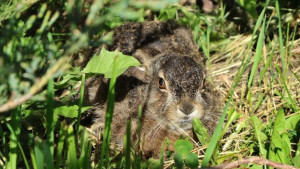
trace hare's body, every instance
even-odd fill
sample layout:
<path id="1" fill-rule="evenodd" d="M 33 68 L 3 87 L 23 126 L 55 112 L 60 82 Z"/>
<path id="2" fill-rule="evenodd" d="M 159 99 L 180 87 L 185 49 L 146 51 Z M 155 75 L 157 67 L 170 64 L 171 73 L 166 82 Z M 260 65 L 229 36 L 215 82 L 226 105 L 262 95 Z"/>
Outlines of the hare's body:
<path id="1" fill-rule="evenodd" d="M 188 135 L 192 136 L 192 119 L 195 118 L 201 119 L 211 133 L 214 129 L 219 117 L 219 113 L 217 109 L 219 103 L 216 99 L 215 93 L 209 83 L 205 83 L 205 70 L 202 64 L 202 59 L 194 42 L 191 32 L 187 29 L 178 25 L 174 22 L 162 22 L 155 21 L 151 22 L 126 24 L 115 29 L 114 43 L 108 50 L 118 50 L 126 54 L 132 55 L 142 63 L 141 67 L 128 69 L 124 74 L 117 79 L 116 92 L 116 100 L 113 119 L 112 132 L 112 142 L 122 145 L 123 135 L 126 129 L 126 121 L 131 118 L 132 137 L 133 141 L 137 141 L 138 110 L 140 104 L 143 108 L 141 138 L 142 150 L 147 155 L 159 153 L 161 145 L 167 138 L 170 140 L 171 144 L 182 135 L 184 136 Z M 90 104 L 95 105 L 93 110 L 97 117 L 94 121 L 97 129 L 103 129 L 108 87 L 108 80 L 100 77 L 89 79 L 86 86 L 86 101 Z"/>

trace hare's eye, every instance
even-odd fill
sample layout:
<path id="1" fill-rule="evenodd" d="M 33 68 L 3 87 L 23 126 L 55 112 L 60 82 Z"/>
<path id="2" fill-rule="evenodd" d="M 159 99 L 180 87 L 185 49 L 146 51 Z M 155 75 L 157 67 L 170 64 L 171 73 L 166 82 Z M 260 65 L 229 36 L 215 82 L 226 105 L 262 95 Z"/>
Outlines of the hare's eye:
<path id="1" fill-rule="evenodd" d="M 158 83 L 158 87 L 161 89 L 166 89 L 165 82 L 163 78 L 159 78 Z"/>

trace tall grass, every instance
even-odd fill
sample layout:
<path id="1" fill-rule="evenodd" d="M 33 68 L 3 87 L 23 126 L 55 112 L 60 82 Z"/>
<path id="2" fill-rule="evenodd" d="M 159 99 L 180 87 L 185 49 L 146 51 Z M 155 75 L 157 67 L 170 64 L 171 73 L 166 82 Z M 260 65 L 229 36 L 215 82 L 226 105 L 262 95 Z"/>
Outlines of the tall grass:
<path id="1" fill-rule="evenodd" d="M 245 70 L 249 63 L 250 59 L 249 60 L 250 56 L 246 61 L 247 55 L 245 55 L 242 62 L 241 66 L 238 71 L 238 72 L 233 81 L 233 84 L 229 90 L 228 95 L 228 100 L 221 116 L 218 124 L 213 135 L 210 143 L 208 148 L 207 149 L 201 165 L 203 167 L 207 167 L 212 157 L 213 153 L 216 149 L 217 143 L 221 138 L 220 138 L 222 130 L 222 127 L 225 120 L 226 114 L 228 113 L 229 107 L 230 106 L 233 99 L 233 94 L 240 81 L 243 74 L 244 74 Z M 256 33 L 256 32 L 261 25 L 261 23 L 265 14 L 266 8 L 266 6 L 261 13 L 255 26 L 250 43 L 248 44 L 246 52 L 247 50 L 248 52 L 253 43 L 254 39 L 255 38 L 253 38 Z M 265 22 L 263 22 L 261 33 L 258 42 L 261 45 L 257 45 L 261 51 L 262 48 L 262 43 L 263 39 L 262 38 Z M 250 80 L 252 81 L 254 75 L 251 71 Z M 257 56 L 259 56 L 259 53 L 257 53 Z M 253 70 L 255 70 L 255 67 L 253 67 Z M 258 63 L 258 59 L 256 59 L 257 61 Z M 248 82 L 248 86 L 249 88 L 249 84 Z M 247 51 L 246 54 L 248 53 Z"/>

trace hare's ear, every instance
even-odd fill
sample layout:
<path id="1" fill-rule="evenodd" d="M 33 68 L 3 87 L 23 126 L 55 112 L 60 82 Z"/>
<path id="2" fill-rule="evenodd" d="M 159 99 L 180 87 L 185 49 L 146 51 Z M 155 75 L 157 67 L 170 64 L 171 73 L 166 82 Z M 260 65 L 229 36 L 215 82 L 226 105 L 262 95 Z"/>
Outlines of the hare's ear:
<path id="1" fill-rule="evenodd" d="M 144 83 L 150 83 L 151 77 L 149 73 L 149 72 L 145 66 L 140 66 L 136 67 L 132 67 L 130 68 L 126 71 L 126 75 L 134 77 Z"/>

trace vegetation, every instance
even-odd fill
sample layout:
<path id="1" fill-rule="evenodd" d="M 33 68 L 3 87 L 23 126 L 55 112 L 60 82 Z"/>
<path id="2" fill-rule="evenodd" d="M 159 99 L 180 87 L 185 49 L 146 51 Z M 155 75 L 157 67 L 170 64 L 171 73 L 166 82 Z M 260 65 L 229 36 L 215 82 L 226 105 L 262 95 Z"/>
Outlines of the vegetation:
<path id="1" fill-rule="evenodd" d="M 300 52 L 299 10 L 300 3 L 296 1 L 270 0 L 263 2 L 256 0 L 236 0 L 234 5 L 222 1 L 208 14 L 202 12 L 202 8 L 192 3 L 188 5 L 172 0 L 151 1 L 143 0 L 134 1 L 82 0 L 11 0 L 0 2 L 0 134 L 0 168 L 142 168 L 181 168 L 185 166 L 193 168 L 219 165 L 245 157 L 256 156 L 300 168 Z M 209 79 L 223 95 L 224 104 L 222 116 L 214 134 L 210 137 L 199 120 L 193 120 L 194 130 L 201 144 L 193 144 L 192 140 L 178 140 L 175 144 L 175 152 L 165 152 L 169 159 L 145 159 L 131 148 L 129 137 L 124 136 L 125 143 L 123 152 L 109 149 L 111 116 L 114 103 L 114 85 L 117 76 L 121 74 L 130 66 L 135 66 L 139 64 L 135 59 L 117 52 L 110 52 L 103 49 L 100 55 L 94 56 L 84 69 L 78 66 L 86 58 L 91 56 L 91 50 L 111 43 L 113 28 L 126 22 L 140 22 L 148 20 L 167 20 L 172 19 L 192 29 L 195 40 L 206 58 L 206 66 L 209 73 Z M 97 144 L 89 135 L 88 130 L 80 125 L 81 113 L 91 108 L 84 104 L 83 96 L 85 79 L 99 73 L 104 74 L 110 81 L 106 122 L 101 152 L 94 151 Z M 246 164 L 242 167 L 263 168 L 263 166 L 254 164 Z M 130 122 L 126 135 L 130 135 Z M 106 66 L 99 67 L 99 62 Z"/>

